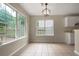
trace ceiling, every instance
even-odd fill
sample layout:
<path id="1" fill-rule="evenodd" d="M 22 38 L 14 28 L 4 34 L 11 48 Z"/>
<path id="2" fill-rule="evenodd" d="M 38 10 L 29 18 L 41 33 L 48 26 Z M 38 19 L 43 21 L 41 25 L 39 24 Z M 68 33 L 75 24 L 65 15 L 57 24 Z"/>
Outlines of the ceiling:
<path id="1" fill-rule="evenodd" d="M 68 15 L 79 14 L 79 3 L 48 3 L 48 7 L 51 11 L 51 14 L 49 15 Z M 25 9 L 26 12 L 30 15 L 42 15 L 41 10 L 42 12 L 42 7 L 44 6 L 41 6 L 41 3 L 21 3 L 20 6 Z"/>

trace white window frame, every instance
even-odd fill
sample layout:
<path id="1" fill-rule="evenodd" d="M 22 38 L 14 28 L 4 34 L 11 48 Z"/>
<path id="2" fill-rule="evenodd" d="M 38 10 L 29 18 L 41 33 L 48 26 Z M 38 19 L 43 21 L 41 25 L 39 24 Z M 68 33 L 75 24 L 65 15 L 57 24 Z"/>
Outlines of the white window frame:
<path id="1" fill-rule="evenodd" d="M 53 26 L 52 25 L 53 30 L 52 28 L 53 33 L 49 34 L 51 35 L 47 34 L 39 34 L 37 33 L 38 29 L 37 31 L 38 27 L 37 24 L 39 20 L 36 20 L 36 32 L 35 30 L 36 34 L 35 32 L 36 36 L 54 36 L 54 24 L 54 20 L 50 19 L 46 19 L 49 20 L 52 20 L 53 24 L 52 22 Z M 46 21 L 45 19 L 44 22 L 44 30 L 47 30 L 45 29 L 46 27 L 45 23 L 46 25 Z"/>

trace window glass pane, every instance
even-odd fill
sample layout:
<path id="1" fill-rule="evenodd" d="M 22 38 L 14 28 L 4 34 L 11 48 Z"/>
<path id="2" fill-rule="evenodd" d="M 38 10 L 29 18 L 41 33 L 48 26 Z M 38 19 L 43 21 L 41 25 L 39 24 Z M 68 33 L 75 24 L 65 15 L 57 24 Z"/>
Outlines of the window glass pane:
<path id="1" fill-rule="evenodd" d="M 18 27 L 17 36 L 20 37 L 24 36 L 25 32 L 25 17 L 20 14 L 18 14 Z"/>
<path id="2" fill-rule="evenodd" d="M 3 20 L 7 19 L 5 17 L 6 10 L 5 12 L 5 5 L 1 3 L 0 6 L 0 22 L 6 22 Z"/>
<path id="3" fill-rule="evenodd" d="M 44 27 L 44 20 L 39 20 L 38 23 L 39 28 L 40 27 Z"/>
<path id="4" fill-rule="evenodd" d="M 6 5 L 4 4 L 0 4 L 0 41 L 1 39 L 0 43 L 1 42 L 5 43 L 11 41 L 15 39 L 15 31 L 16 25 L 15 27 L 16 23 L 16 11 L 15 11 Z"/>
<path id="5" fill-rule="evenodd" d="M 46 24 L 45 22 L 46 26 L 47 27 L 52 27 L 53 25 L 53 21 L 51 20 L 46 20 Z"/>
<path id="6" fill-rule="evenodd" d="M 44 28 L 45 24 L 44 26 L 44 20 L 40 20 L 36 23 L 38 24 L 37 27 L 37 34 L 39 34 L 44 35 L 45 29 Z"/>
<path id="7" fill-rule="evenodd" d="M 2 42 L 5 38 L 6 28 L 5 15 L 6 11 L 5 13 L 5 5 L 1 3 L 0 6 L 0 42 Z"/>
<path id="8" fill-rule="evenodd" d="M 45 25 L 46 23 L 45 30 L 46 35 L 53 35 L 54 33 L 53 28 L 54 30 L 54 25 L 53 20 L 46 20 L 46 21 Z"/>
<path id="9" fill-rule="evenodd" d="M 6 7 L 6 22 L 7 20 L 6 25 L 6 36 L 7 40 L 14 40 L 15 38 L 15 34 L 16 22 L 16 11 L 15 11 L 9 7 L 7 5 Z"/>

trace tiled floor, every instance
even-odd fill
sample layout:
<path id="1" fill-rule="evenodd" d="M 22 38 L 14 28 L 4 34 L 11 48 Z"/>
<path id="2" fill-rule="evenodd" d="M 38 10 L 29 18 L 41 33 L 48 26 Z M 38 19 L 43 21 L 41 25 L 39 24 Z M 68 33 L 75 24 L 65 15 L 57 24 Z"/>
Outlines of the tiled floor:
<path id="1" fill-rule="evenodd" d="M 20 56 L 76 56 L 76 54 L 74 52 L 74 46 L 64 44 L 54 43 L 30 43 L 26 49 Z"/>

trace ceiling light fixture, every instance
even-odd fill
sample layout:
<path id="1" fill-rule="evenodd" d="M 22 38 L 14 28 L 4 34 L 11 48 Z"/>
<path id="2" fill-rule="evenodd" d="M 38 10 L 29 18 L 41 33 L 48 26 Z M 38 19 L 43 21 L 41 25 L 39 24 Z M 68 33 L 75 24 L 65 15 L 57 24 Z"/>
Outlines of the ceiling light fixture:
<path id="1" fill-rule="evenodd" d="M 45 8 L 42 10 L 42 14 L 45 16 L 48 16 L 50 14 L 51 10 L 48 9 L 48 3 L 43 4 L 42 2 L 41 5 L 42 7 L 44 4 Z"/>

